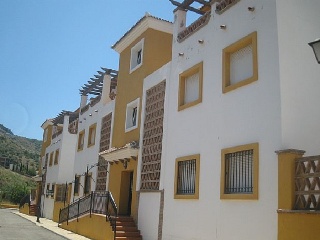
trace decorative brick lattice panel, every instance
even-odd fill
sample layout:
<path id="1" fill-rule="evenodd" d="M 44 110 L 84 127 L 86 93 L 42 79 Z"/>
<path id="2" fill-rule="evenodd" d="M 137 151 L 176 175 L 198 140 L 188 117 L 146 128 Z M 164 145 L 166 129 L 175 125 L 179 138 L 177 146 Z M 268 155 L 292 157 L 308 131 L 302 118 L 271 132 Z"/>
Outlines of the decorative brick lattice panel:
<path id="1" fill-rule="evenodd" d="M 100 147 L 100 152 L 107 150 L 110 148 L 111 127 L 112 115 L 112 113 L 109 113 L 109 114 L 102 118 L 101 130 Z M 104 191 L 106 190 L 107 170 L 107 161 L 105 160 L 101 157 L 99 157 L 99 164 L 97 172 L 96 191 Z"/>
<path id="2" fill-rule="evenodd" d="M 145 116 L 143 137 L 142 156 L 141 186 L 141 190 L 159 190 L 161 166 L 162 141 L 163 133 L 163 124 L 164 108 L 165 90 L 166 82 L 162 80 L 162 82 L 151 88 L 146 92 L 146 101 Z"/>
<path id="3" fill-rule="evenodd" d="M 96 187 L 96 191 L 106 191 L 107 171 L 108 164 L 106 160 L 105 160 L 101 157 L 99 157 L 99 162 L 97 174 Z"/>
<path id="4" fill-rule="evenodd" d="M 320 210 L 320 156 L 314 156 L 312 157 L 304 157 L 296 160 L 295 185 L 295 203 L 294 210 Z"/>
<path id="5" fill-rule="evenodd" d="M 109 113 L 109 114 L 104 117 L 103 116 L 101 130 L 100 147 L 100 152 L 104 151 L 109 149 L 110 145 L 111 128 L 112 114 L 113 113 Z"/>

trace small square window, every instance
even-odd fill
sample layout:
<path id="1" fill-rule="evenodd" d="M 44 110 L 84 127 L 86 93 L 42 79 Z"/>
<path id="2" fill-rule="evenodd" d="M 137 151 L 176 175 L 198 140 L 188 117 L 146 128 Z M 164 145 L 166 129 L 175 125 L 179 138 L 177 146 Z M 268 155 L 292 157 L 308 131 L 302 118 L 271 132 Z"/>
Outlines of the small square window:
<path id="1" fill-rule="evenodd" d="M 54 165 L 57 165 L 58 164 L 59 156 L 59 150 L 58 148 L 55 152 L 54 163 Z"/>
<path id="2" fill-rule="evenodd" d="M 179 85 L 178 106 L 178 111 L 180 111 L 184 109 L 195 105 L 201 102 L 202 102 L 202 94 L 203 72 L 203 64 L 202 62 L 180 74 L 179 78 Z"/>
<path id="3" fill-rule="evenodd" d="M 125 131 L 127 132 L 137 128 L 138 124 L 139 103 L 139 102 L 139 98 L 131 102 L 127 105 L 126 114 L 126 120 Z"/>
<path id="4" fill-rule="evenodd" d="M 96 128 L 96 124 L 94 124 L 90 126 L 89 129 L 88 143 L 88 147 L 95 145 Z"/>
<path id="5" fill-rule="evenodd" d="M 84 130 L 80 132 L 79 133 L 77 150 L 79 151 L 83 150 L 84 144 L 84 142 L 85 130 Z"/>
<path id="6" fill-rule="evenodd" d="M 130 73 L 132 72 L 141 66 L 143 62 L 143 53 L 144 39 L 141 40 L 141 41 L 137 43 L 133 48 L 132 46 L 131 52 L 130 69 Z"/>
<path id="7" fill-rule="evenodd" d="M 258 143 L 249 144 L 225 149 L 221 150 L 221 178 L 220 199 L 258 199 L 258 168 L 259 148 Z"/>
<path id="8" fill-rule="evenodd" d="M 233 90 L 258 80 L 258 72 L 257 49 L 257 32 L 254 32 L 249 35 L 243 38 L 229 46 L 223 49 L 223 79 L 222 88 L 223 94 Z"/>
<path id="9" fill-rule="evenodd" d="M 175 188 L 174 199 L 199 199 L 199 183 L 200 161 L 200 154 L 182 157 L 176 159 L 175 172 L 175 183 L 174 190 Z"/>

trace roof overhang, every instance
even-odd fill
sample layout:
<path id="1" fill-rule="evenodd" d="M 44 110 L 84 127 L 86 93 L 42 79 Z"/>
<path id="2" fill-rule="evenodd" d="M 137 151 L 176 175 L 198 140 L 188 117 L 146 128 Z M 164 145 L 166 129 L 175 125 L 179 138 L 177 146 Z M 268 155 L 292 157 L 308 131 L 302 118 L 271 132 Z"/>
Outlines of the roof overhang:
<path id="1" fill-rule="evenodd" d="M 122 147 L 118 148 L 112 148 L 108 150 L 104 151 L 98 154 L 102 157 L 107 161 L 110 163 L 117 162 L 121 161 L 122 163 L 125 159 L 127 161 L 131 159 L 132 159 L 136 160 L 138 155 L 139 147 L 137 143 L 138 142 L 133 141 L 135 142 L 131 142 Z"/>
<path id="2" fill-rule="evenodd" d="M 144 32 L 149 28 L 163 32 L 171 34 L 173 33 L 173 25 L 171 22 L 149 15 L 151 14 L 147 14 L 137 22 L 129 31 L 124 34 L 125 35 L 113 45 L 112 48 L 113 49 L 119 53 L 120 53 L 125 49 Z"/>
<path id="3" fill-rule="evenodd" d="M 42 129 L 46 129 L 49 125 L 53 125 L 52 119 L 47 119 L 41 126 Z"/>

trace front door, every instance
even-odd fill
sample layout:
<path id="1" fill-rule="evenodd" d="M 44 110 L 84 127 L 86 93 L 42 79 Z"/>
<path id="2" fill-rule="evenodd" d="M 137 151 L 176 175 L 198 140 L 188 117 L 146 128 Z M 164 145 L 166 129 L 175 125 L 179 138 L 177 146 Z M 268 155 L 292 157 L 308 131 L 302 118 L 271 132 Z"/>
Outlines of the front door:
<path id="1" fill-rule="evenodd" d="M 121 177 L 121 182 L 120 199 L 119 214 L 122 215 L 130 216 L 131 214 L 132 197 L 133 185 L 133 172 L 131 171 L 123 171 Z"/>

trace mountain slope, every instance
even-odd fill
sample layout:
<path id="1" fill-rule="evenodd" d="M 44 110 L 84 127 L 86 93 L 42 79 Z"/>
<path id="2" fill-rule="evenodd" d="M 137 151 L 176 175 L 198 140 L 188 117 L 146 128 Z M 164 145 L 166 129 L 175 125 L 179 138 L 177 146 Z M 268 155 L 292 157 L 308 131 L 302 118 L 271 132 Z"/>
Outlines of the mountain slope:
<path id="1" fill-rule="evenodd" d="M 37 163 L 39 159 L 41 148 L 41 141 L 34 139 L 30 139 L 23 137 L 14 135 L 11 130 L 0 124 L 0 158 L 7 158 L 12 160 L 16 163 L 20 163 L 25 164 L 25 162 L 31 162 Z"/>

